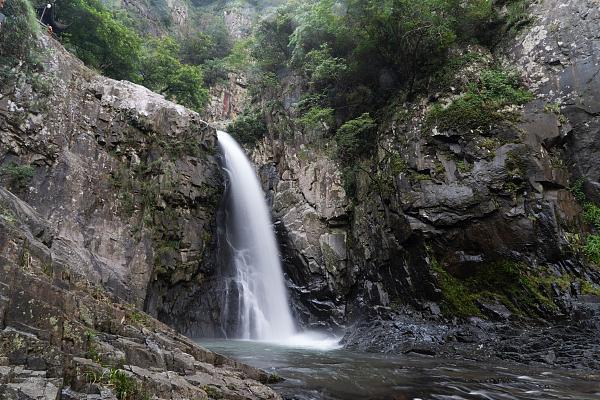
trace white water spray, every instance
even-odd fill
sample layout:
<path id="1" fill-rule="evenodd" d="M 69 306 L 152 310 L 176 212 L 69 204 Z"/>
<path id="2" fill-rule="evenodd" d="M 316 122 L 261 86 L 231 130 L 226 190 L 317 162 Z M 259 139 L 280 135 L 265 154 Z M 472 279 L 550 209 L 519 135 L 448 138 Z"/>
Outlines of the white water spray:
<path id="1" fill-rule="evenodd" d="M 295 335 L 295 328 L 289 305 L 280 262 L 280 258 L 269 212 L 267 208 L 263 191 L 252 166 L 241 147 L 229 134 L 218 131 L 218 138 L 224 157 L 224 168 L 229 176 L 229 189 L 230 202 L 227 211 L 227 231 L 226 238 L 231 249 L 235 270 L 234 275 L 227 284 L 225 311 L 226 319 L 236 320 L 238 338 L 274 341 L 286 341 Z M 230 304 L 233 300 L 238 304 Z"/>

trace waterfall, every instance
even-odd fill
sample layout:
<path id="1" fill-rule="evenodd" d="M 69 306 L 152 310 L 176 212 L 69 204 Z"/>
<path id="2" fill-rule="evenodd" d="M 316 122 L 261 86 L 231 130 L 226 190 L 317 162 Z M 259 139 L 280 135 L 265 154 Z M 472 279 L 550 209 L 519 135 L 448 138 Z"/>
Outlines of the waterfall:
<path id="1" fill-rule="evenodd" d="M 231 270 L 226 278 L 224 298 L 222 302 L 222 320 L 226 324 L 234 324 L 234 327 L 226 327 L 225 332 L 234 332 L 236 338 L 276 341 L 289 340 L 296 332 L 288 301 L 277 244 L 264 194 L 253 167 L 238 143 L 227 133 L 219 131 L 217 135 L 223 155 L 223 168 L 228 175 L 227 202 L 225 212 L 225 237 L 230 250 Z"/>

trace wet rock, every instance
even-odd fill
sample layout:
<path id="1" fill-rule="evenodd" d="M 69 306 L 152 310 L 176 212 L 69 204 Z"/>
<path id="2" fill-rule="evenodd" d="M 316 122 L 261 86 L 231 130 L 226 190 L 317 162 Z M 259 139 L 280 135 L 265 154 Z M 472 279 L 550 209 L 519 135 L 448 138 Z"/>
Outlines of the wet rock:
<path id="1" fill-rule="evenodd" d="M 501 321 L 505 321 L 509 319 L 513 314 L 503 305 L 499 303 L 488 303 L 480 301 L 478 304 L 479 307 L 482 311 L 486 315 L 493 320 Z"/>

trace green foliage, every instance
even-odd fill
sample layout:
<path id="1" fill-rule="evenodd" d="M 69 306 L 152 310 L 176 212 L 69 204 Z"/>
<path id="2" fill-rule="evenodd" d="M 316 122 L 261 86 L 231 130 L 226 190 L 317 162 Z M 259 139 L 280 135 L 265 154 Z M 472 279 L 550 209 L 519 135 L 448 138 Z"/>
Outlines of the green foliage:
<path id="1" fill-rule="evenodd" d="M 130 315 L 130 320 L 136 324 L 141 325 L 147 324 L 149 321 L 148 315 L 144 313 L 137 310 L 134 310 Z"/>
<path id="2" fill-rule="evenodd" d="M 182 42 L 180 52 L 180 56 L 183 62 L 191 64 L 199 65 L 204 63 L 208 60 L 214 58 L 214 48 L 215 44 L 212 38 L 207 34 L 203 32 L 198 33 L 185 37 Z"/>
<path id="3" fill-rule="evenodd" d="M 584 182 L 585 182 L 583 178 L 580 178 L 573 182 L 569 188 L 569 190 L 574 197 L 575 197 L 578 202 L 583 203 L 586 201 L 586 196 L 584 190 Z"/>
<path id="4" fill-rule="evenodd" d="M 158 15 L 161 22 L 165 27 L 169 27 L 173 22 L 170 8 L 166 0 L 149 0 L 149 5 Z"/>
<path id="5" fill-rule="evenodd" d="M 533 99 L 532 93 L 522 87 L 519 78 L 516 74 L 499 69 L 490 69 L 482 72 L 478 81 L 469 85 L 466 93 L 445 107 L 437 104 L 428 111 L 427 122 L 429 126 L 442 130 L 468 130 L 486 131 L 490 129 L 492 125 L 502 120 L 510 119 L 510 115 L 503 111 L 503 107 L 511 105 L 521 105 Z"/>
<path id="6" fill-rule="evenodd" d="M 344 189 L 346 196 L 351 199 L 357 197 L 357 183 L 358 177 L 361 171 L 358 165 L 349 165 L 342 167 L 341 174 L 342 185 Z"/>
<path id="7" fill-rule="evenodd" d="M 241 70 L 252 62 L 251 51 L 253 45 L 254 45 L 252 37 L 246 39 L 242 39 L 235 42 L 230 53 L 223 59 L 225 63 L 230 69 L 237 70 Z"/>
<path id="8" fill-rule="evenodd" d="M 17 222 L 18 218 L 8 205 L 2 202 L 0 202 L 0 218 L 10 225 L 14 225 Z"/>
<path id="9" fill-rule="evenodd" d="M 73 51 L 84 63 L 97 69 L 109 76 L 116 79 L 126 79 L 132 81 L 138 81 L 138 66 L 142 50 L 142 41 L 138 34 L 117 18 L 117 15 L 105 8 L 99 0 L 58 0 L 57 7 L 59 17 L 69 24 L 67 33 L 61 36 L 66 47 Z"/>
<path id="10" fill-rule="evenodd" d="M 182 64 L 177 57 L 181 48 L 172 37 L 163 37 L 149 42 L 146 50 L 141 60 L 141 82 L 147 87 L 187 107 L 200 111 L 208 100 L 208 90 L 204 88 L 204 80 L 201 68 L 193 65 Z"/>
<path id="11" fill-rule="evenodd" d="M 208 395 L 209 399 L 213 399 L 218 400 L 223 398 L 224 397 L 221 391 L 216 388 L 216 387 L 209 385 L 205 385 L 201 387 L 206 393 Z"/>
<path id="12" fill-rule="evenodd" d="M 595 264 L 596 266 L 600 266 L 600 233 L 600 206 L 588 200 L 584 190 L 584 178 L 579 178 L 569 188 L 570 192 L 583 207 L 583 214 L 584 220 L 594 228 L 594 233 L 589 234 L 585 237 L 579 238 L 579 235 L 576 236 L 576 244 L 579 244 L 578 248 L 583 250 L 583 253 L 587 256 L 588 260 Z M 581 247 L 581 239 L 583 239 L 583 244 Z"/>
<path id="13" fill-rule="evenodd" d="M 200 22 L 200 32 L 192 32 L 185 36 L 181 41 L 180 59 L 185 63 L 195 65 L 201 65 L 206 63 L 211 60 L 222 59 L 229 55 L 234 45 L 229 36 L 223 17 L 209 14 L 203 14 L 199 16 Z"/>
<path id="14" fill-rule="evenodd" d="M 268 377 L 262 383 L 268 384 L 272 384 L 279 383 L 285 380 L 284 379 L 284 378 L 275 373 L 272 373 L 268 375 Z"/>
<path id="15" fill-rule="evenodd" d="M 264 137 L 267 132 L 267 127 L 262 114 L 258 111 L 249 111 L 237 117 L 234 122 L 227 127 L 227 132 L 235 138 L 240 144 L 251 146 Z"/>
<path id="16" fill-rule="evenodd" d="M 216 54 L 214 38 L 204 34 L 199 34 L 185 40 L 183 49 L 172 37 L 167 36 L 160 39 L 143 40 L 138 33 L 129 27 L 130 23 L 123 15 L 107 8 L 98 0 L 59 0 L 57 4 L 58 16 L 68 24 L 67 31 L 60 36 L 64 44 L 88 65 L 115 79 L 124 79 L 140 83 L 154 91 L 161 93 L 170 99 L 197 111 L 201 111 L 208 100 L 208 90 L 204 88 L 204 77 L 201 67 L 183 62 L 200 62 Z"/>
<path id="17" fill-rule="evenodd" d="M 288 60 L 291 56 L 291 52 L 288 46 L 289 38 L 294 30 L 293 18 L 289 10 L 279 9 L 262 20 L 255 30 L 255 35 L 256 41 L 251 50 L 252 56 L 258 61 L 258 65 L 266 72 L 276 72 L 287 65 Z"/>
<path id="18" fill-rule="evenodd" d="M 591 261 L 598 266 L 600 266 L 600 234 L 592 234 L 587 237 L 585 245 L 583 250 L 586 255 L 589 259 Z"/>
<path id="19" fill-rule="evenodd" d="M 86 357 L 97 363 L 101 363 L 101 357 L 97 347 L 96 341 L 97 341 L 96 335 L 95 331 L 91 330 L 86 330 L 85 334 L 87 345 Z"/>
<path id="20" fill-rule="evenodd" d="M 462 173 L 466 173 L 470 172 L 473 168 L 473 164 L 471 164 L 464 160 L 460 160 L 456 162 L 456 164 L 458 171 Z"/>
<path id="21" fill-rule="evenodd" d="M 529 24 L 532 20 L 532 16 L 528 12 L 528 7 L 532 0 L 509 0 L 507 3 L 507 14 L 505 24 L 505 30 L 511 33 L 516 33 L 521 29 Z"/>
<path id="22" fill-rule="evenodd" d="M 155 91 L 162 92 L 168 87 L 170 76 L 182 65 L 177 57 L 179 50 L 179 46 L 173 38 L 168 36 L 163 38 L 151 40 L 146 47 L 146 52 L 141 62 L 141 82 L 147 87 Z"/>
<path id="23" fill-rule="evenodd" d="M 36 47 L 36 36 L 39 30 L 34 10 L 29 0 L 9 0 L 5 5 L 2 11 L 5 14 L 6 18 L 0 29 L 0 64 L 9 68 L 19 61 L 30 61 L 34 55 Z"/>
<path id="24" fill-rule="evenodd" d="M 146 397 L 142 391 L 136 380 L 120 369 L 113 368 L 109 371 L 108 378 L 108 382 L 113 388 L 116 395 L 119 400 L 140 400 Z"/>
<path id="25" fill-rule="evenodd" d="M 0 169 L 0 174 L 6 177 L 10 186 L 14 190 L 23 190 L 27 188 L 27 186 L 35 175 L 35 170 L 32 166 L 28 165 L 19 165 L 15 163 L 11 163 Z"/>
<path id="26" fill-rule="evenodd" d="M 418 75 L 427 75 L 437 68 L 445 59 L 447 50 L 456 41 L 456 5 L 453 1 L 433 0 L 414 1 L 410 0 L 377 0 L 365 1 L 355 0 L 351 5 L 359 26 L 364 25 L 364 33 L 355 32 L 360 38 L 357 57 L 363 65 L 359 65 L 359 70 L 364 71 L 378 64 L 393 70 L 399 82 L 407 82 L 410 89 Z"/>
<path id="27" fill-rule="evenodd" d="M 324 129 L 325 131 L 329 131 L 333 125 L 334 121 L 334 110 L 331 108 L 322 108 L 318 106 L 313 106 L 297 120 L 306 128 L 311 129 Z"/>
<path id="28" fill-rule="evenodd" d="M 441 309 L 444 314 L 453 315 L 460 317 L 464 317 L 482 315 L 476 304 L 477 296 L 473 293 L 471 293 L 469 288 L 456 278 L 455 278 L 436 262 L 432 262 L 433 269 L 437 275 L 437 282 L 440 288 L 442 297 Z"/>
<path id="29" fill-rule="evenodd" d="M 595 204 L 591 202 L 584 203 L 584 218 L 597 229 L 600 230 L 600 208 Z"/>
<path id="30" fill-rule="evenodd" d="M 325 44 L 318 49 L 312 50 L 306 54 L 305 61 L 303 67 L 305 74 L 309 77 L 309 82 L 313 87 L 318 88 L 326 87 L 336 82 L 343 77 L 348 68 L 345 60 L 341 58 L 331 57 L 331 51 L 328 46 Z"/>
<path id="31" fill-rule="evenodd" d="M 208 101 L 208 89 L 203 87 L 204 81 L 203 74 L 201 68 L 197 66 L 182 64 L 174 71 L 169 80 L 166 88 L 163 93 L 169 98 L 176 101 L 181 104 L 197 111 L 201 111 Z"/>
<path id="32" fill-rule="evenodd" d="M 581 293 L 585 295 L 592 295 L 599 296 L 600 298 L 600 285 L 592 283 L 592 282 L 586 280 L 581 282 Z"/>
<path id="33" fill-rule="evenodd" d="M 335 135 L 335 139 L 338 147 L 338 157 L 343 163 L 348 164 L 355 161 L 363 155 L 368 154 L 375 148 L 376 142 L 376 132 L 377 124 L 369 114 L 366 113 L 357 118 L 346 122 L 338 129 Z"/>
<path id="34" fill-rule="evenodd" d="M 371 154 L 376 147 L 376 141 L 377 125 L 375 121 L 367 112 L 359 117 L 344 123 L 337 131 L 334 137 L 337 151 L 336 155 L 342 166 L 341 175 L 343 186 L 347 196 L 353 199 L 357 194 L 357 180 L 361 173 L 361 169 L 359 165 L 360 159 Z"/>

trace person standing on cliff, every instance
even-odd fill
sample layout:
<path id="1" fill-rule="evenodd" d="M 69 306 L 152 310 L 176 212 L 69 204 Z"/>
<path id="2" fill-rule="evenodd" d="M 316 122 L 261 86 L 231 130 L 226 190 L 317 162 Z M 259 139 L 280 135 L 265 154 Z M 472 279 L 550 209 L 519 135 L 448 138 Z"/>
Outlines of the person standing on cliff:
<path id="1" fill-rule="evenodd" d="M 0 30 L 2 27 L 3 23 L 5 19 L 5 15 L 0 12 Z M 0 10 L 2 10 L 4 6 L 5 0 L 0 0 Z"/>

